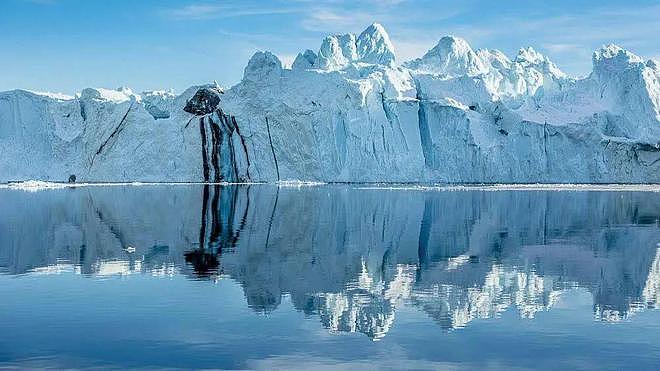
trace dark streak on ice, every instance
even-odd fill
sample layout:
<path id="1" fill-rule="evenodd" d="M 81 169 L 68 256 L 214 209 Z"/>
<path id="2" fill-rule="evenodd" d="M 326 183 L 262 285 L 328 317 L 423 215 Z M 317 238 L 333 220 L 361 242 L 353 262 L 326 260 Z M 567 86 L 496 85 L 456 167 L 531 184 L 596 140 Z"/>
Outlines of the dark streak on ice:
<path id="1" fill-rule="evenodd" d="M 214 182 L 218 182 L 222 181 L 222 175 L 220 170 L 219 161 L 219 148 L 222 142 L 223 135 L 218 126 L 209 116 L 209 126 L 211 130 L 212 144 L 212 157 L 211 161 L 214 171 Z"/>
<path id="2" fill-rule="evenodd" d="M 247 149 L 244 138 L 241 134 L 235 118 L 234 116 L 231 116 L 231 121 L 234 128 L 239 137 L 242 146 L 244 151 L 247 164 L 246 170 L 247 178 L 250 179 L 249 169 L 250 167 L 250 160 L 249 158 Z"/>
<path id="3" fill-rule="evenodd" d="M 100 154 L 103 150 L 110 140 L 123 131 L 123 130 L 125 126 L 123 125 L 125 121 L 133 106 L 133 102 L 132 101 L 128 109 L 118 124 L 110 135 L 98 149 L 95 154 L 92 158 L 90 167 L 93 164 L 96 156 Z"/>
<path id="4" fill-rule="evenodd" d="M 280 175 L 279 168 L 276 155 L 274 150 L 270 129 L 269 122 L 267 116 L 266 118 L 266 123 L 269 140 L 272 153 L 275 164 L 277 176 L 277 180 L 279 181 L 280 179 Z"/>
<path id="5" fill-rule="evenodd" d="M 428 123 L 426 119 L 426 115 L 424 103 L 418 95 L 418 122 L 421 142 L 422 148 L 422 153 L 427 167 L 433 167 L 433 153 L 432 142 L 430 134 L 430 129 Z"/>
<path id="6" fill-rule="evenodd" d="M 85 108 L 84 103 L 82 100 L 77 100 L 79 101 L 80 109 L 80 114 L 83 119 L 83 121 L 86 121 L 87 117 Z"/>
<path id="7" fill-rule="evenodd" d="M 184 129 L 187 128 L 188 128 L 188 127 L 192 121 L 195 117 L 194 115 L 193 117 L 191 117 L 189 121 L 188 121 L 184 127 Z"/>
<path id="8" fill-rule="evenodd" d="M 204 124 L 204 117 L 200 117 L 200 131 L 202 150 L 203 172 L 205 182 L 209 182 L 209 170 L 207 150 L 207 145 L 206 132 Z"/>

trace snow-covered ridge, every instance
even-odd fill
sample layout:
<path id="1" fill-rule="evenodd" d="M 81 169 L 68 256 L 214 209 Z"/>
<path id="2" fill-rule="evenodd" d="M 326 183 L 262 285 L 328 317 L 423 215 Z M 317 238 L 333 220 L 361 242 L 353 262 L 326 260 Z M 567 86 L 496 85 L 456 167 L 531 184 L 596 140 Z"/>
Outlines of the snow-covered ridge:
<path id="1" fill-rule="evenodd" d="M 453 36 L 440 37 L 438 44 L 418 59 L 402 63 L 395 58 L 395 49 L 382 25 L 373 24 L 360 34 L 331 35 L 323 40 L 318 51 L 302 51 L 289 69 L 271 52 L 258 52 L 250 59 L 241 82 L 226 90 L 215 84 L 191 87 L 179 96 L 168 90 L 137 94 L 128 89 L 86 89 L 74 97 L 16 90 L 0 94 L 0 182 L 40 179 L 66 182 L 72 175 L 84 182 L 161 181 L 284 181 L 297 179 L 314 182 L 353 181 L 381 182 L 660 183 L 660 69 L 656 60 L 646 60 L 612 44 L 594 52 L 592 73 L 581 80 L 567 76 L 548 58 L 532 48 L 523 48 L 513 59 L 498 50 L 473 50 L 467 41 Z"/>

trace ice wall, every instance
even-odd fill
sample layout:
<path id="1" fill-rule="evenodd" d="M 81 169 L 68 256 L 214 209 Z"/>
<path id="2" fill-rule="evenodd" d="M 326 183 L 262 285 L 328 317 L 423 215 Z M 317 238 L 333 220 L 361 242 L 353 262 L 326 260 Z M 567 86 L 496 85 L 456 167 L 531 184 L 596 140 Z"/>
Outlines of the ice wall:
<path id="1" fill-rule="evenodd" d="M 566 76 L 552 61 L 532 48 L 523 48 L 513 60 L 497 50 L 473 50 L 465 40 L 451 36 L 443 37 L 424 57 L 398 64 L 394 49 L 384 28 L 376 23 L 359 35 L 330 35 L 322 43 L 318 52 L 309 50 L 298 55 L 291 69 L 284 68 L 275 54 L 260 51 L 250 59 L 241 82 L 226 91 L 215 85 L 195 86 L 178 96 L 168 92 L 148 92 L 138 95 L 129 90 L 86 89 L 73 98 L 18 91 L 0 92 L 0 182 L 31 179 L 65 181 L 75 174 L 77 181 L 265 181 L 301 180 L 335 182 L 607 182 L 637 183 L 660 182 L 660 72 L 657 61 L 645 60 L 617 46 L 608 44 L 594 53 L 592 74 L 580 80 Z"/>

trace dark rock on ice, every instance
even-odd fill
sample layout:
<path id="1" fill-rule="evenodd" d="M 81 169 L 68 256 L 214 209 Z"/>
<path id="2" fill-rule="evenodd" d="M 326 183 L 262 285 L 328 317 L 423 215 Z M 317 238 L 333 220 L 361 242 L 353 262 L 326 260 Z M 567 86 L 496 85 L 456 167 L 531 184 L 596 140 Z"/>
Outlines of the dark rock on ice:
<path id="1" fill-rule="evenodd" d="M 220 102 L 220 95 L 222 91 L 216 88 L 204 87 L 198 90 L 193 97 L 188 100 L 184 109 L 184 111 L 197 115 L 205 115 L 214 112 Z"/>

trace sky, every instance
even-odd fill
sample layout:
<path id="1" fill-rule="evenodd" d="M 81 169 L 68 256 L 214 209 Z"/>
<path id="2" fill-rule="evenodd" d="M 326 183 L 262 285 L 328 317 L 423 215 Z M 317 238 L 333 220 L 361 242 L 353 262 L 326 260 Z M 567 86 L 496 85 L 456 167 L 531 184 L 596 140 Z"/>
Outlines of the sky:
<path id="1" fill-rule="evenodd" d="M 72 94 L 86 87 L 115 88 L 126 85 L 136 91 L 172 88 L 179 92 L 192 85 L 216 81 L 223 86 L 230 86 L 240 81 L 245 66 L 251 55 L 258 50 L 270 50 L 290 65 L 298 52 L 307 49 L 318 50 L 324 35 L 361 31 L 373 22 L 380 22 L 388 32 L 395 47 L 398 63 L 421 56 L 446 34 L 464 37 L 475 48 L 497 48 L 513 58 L 520 47 L 531 46 L 549 56 L 563 70 L 574 77 L 590 73 L 592 52 L 603 44 L 614 42 L 646 58 L 660 58 L 660 2 L 644 0 L 547 0 L 543 1 L 483 0 L 446 1 L 440 0 L 331 0 L 327 1 L 293 0 L 0 0 L 0 90 L 24 89 Z"/>

